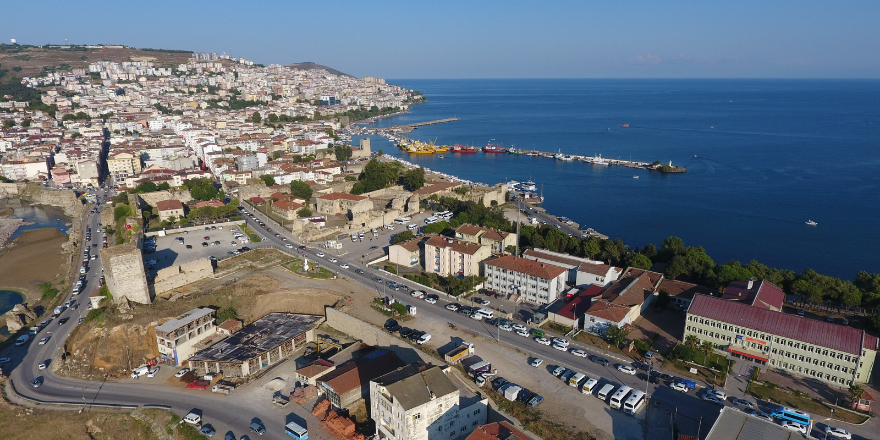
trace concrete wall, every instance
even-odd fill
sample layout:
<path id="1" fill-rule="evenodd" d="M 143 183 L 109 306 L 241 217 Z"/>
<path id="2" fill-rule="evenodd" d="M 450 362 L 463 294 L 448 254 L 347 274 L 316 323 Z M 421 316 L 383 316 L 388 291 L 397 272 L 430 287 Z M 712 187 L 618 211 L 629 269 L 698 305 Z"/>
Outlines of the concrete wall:
<path id="1" fill-rule="evenodd" d="M 131 301 L 143 304 L 150 304 L 151 300 L 146 280 L 141 250 L 133 245 L 126 244 L 115 246 L 101 250 L 101 258 L 103 262 L 107 284 L 115 302 L 120 302 L 124 297 Z"/>
<path id="2" fill-rule="evenodd" d="M 206 258 L 202 258 L 182 265 L 164 268 L 158 271 L 154 284 L 154 289 L 155 293 L 162 293 L 200 280 L 208 277 L 213 276 L 213 267 L 210 260 Z"/>
<path id="3" fill-rule="evenodd" d="M 0 198 L 4 198 L 16 196 L 20 193 L 19 185 L 23 184 L 11 183 L 0 183 Z"/>
<path id="4" fill-rule="evenodd" d="M 325 308 L 327 320 L 326 322 L 330 327 L 359 339 L 366 344 L 386 348 L 394 352 L 404 363 L 408 364 L 423 361 L 416 350 L 399 339 L 390 335 L 384 330 L 330 307 Z"/>

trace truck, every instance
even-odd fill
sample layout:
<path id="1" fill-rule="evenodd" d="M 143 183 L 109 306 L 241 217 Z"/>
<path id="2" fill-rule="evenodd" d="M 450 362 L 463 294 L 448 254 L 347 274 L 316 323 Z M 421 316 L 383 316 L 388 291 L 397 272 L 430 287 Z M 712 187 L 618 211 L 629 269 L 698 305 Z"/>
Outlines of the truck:
<path id="1" fill-rule="evenodd" d="M 510 401 L 515 401 L 518 395 L 522 388 L 517 385 L 513 384 L 509 384 L 504 387 L 503 394 L 506 399 Z"/>
<path id="2" fill-rule="evenodd" d="M 326 248 L 329 249 L 342 249 L 343 246 L 342 243 L 335 240 L 328 240 L 326 243 Z"/>
<path id="3" fill-rule="evenodd" d="M 288 396 L 282 395 L 276 395 L 273 399 L 273 404 L 274 404 L 280 407 L 284 407 L 289 404 L 290 400 Z"/>
<path id="4" fill-rule="evenodd" d="M 62 305 L 63 306 L 58 306 L 54 308 L 53 313 L 53 315 L 60 315 L 66 308 L 66 307 Z"/>
<path id="5" fill-rule="evenodd" d="M 474 344 L 470 342 L 465 341 L 459 346 L 455 348 L 449 352 L 445 355 L 445 360 L 449 363 L 453 365 L 469 356 L 474 353 Z"/>
<path id="6" fill-rule="evenodd" d="M 487 361 L 481 361 L 474 364 L 470 365 L 467 369 L 469 375 L 474 378 L 484 373 L 490 372 L 492 368 L 491 362 Z"/>
<path id="7" fill-rule="evenodd" d="M 527 222 L 533 225 L 537 225 L 539 222 L 539 220 L 537 218 L 533 217 L 529 217 Z"/>
<path id="8" fill-rule="evenodd" d="M 215 384 L 212 388 L 212 392 L 222 394 L 231 394 L 235 387 L 227 384 L 217 383 L 219 384 Z"/>

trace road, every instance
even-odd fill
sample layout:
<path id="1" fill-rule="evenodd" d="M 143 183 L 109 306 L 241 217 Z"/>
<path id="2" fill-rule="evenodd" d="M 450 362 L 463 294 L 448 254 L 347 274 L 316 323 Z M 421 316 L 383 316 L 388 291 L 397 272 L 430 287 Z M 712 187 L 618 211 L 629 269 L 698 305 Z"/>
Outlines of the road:
<path id="1" fill-rule="evenodd" d="M 148 406 L 159 406 L 167 408 L 182 416 L 195 407 L 203 412 L 205 421 L 215 426 L 219 435 L 229 430 L 242 435 L 255 415 L 261 418 L 268 431 L 264 438 L 287 438 L 283 431 L 283 424 L 289 420 L 307 424 L 313 417 L 303 410 L 281 412 L 268 403 L 257 408 L 239 402 L 235 399 L 211 393 L 181 389 L 153 383 L 125 380 L 117 382 L 92 382 L 58 377 L 49 370 L 37 370 L 37 363 L 52 357 L 82 316 L 86 315 L 86 297 L 81 294 L 84 304 L 76 310 L 67 309 L 61 316 L 71 318 L 67 324 L 59 326 L 56 320 L 39 333 L 36 340 L 52 332 L 49 344 L 40 346 L 34 341 L 13 351 L 11 386 L 24 397 L 46 402 Z M 444 293 L 422 286 L 417 289 L 440 295 L 441 300 L 435 305 L 413 298 L 408 292 L 389 289 L 387 281 L 391 280 L 412 286 L 412 282 L 388 273 L 364 266 L 358 253 L 340 253 L 337 264 L 327 261 L 330 256 L 318 257 L 319 252 L 328 253 L 313 245 L 299 241 L 258 211 L 256 216 L 274 231 L 270 233 L 253 219 L 245 217 L 248 226 L 265 240 L 258 247 L 270 246 L 291 254 L 301 254 L 329 270 L 375 290 L 378 296 L 388 296 L 404 303 L 418 305 L 420 320 L 432 320 L 435 328 L 441 328 L 452 322 L 460 330 L 480 335 L 504 345 L 543 359 L 545 368 L 558 365 L 581 372 L 605 382 L 627 385 L 635 389 L 647 389 L 652 399 L 661 399 L 674 405 L 682 416 L 699 420 L 703 426 L 710 426 L 719 412 L 719 406 L 698 399 L 693 392 L 686 394 L 674 392 L 665 386 L 646 383 L 644 371 L 637 376 L 622 373 L 614 367 L 630 361 L 620 359 L 589 346 L 573 342 L 570 348 L 579 348 L 610 360 L 609 366 L 604 366 L 559 350 L 536 343 L 530 338 L 503 331 L 486 323 L 447 310 L 443 307 L 453 300 Z M 100 260 L 90 262 L 85 292 L 95 288 L 100 278 Z M 91 214 L 83 221 L 93 229 L 93 245 L 100 240 L 96 214 Z M 846 427 L 857 433 L 856 438 L 871 438 L 868 427 Z M 385 232 L 376 241 L 387 244 L 393 234 Z M 45 381 L 39 388 L 32 387 L 30 383 L 36 377 Z M 292 249 L 285 247 L 289 241 L 297 245 Z M 434 339 L 453 336 L 449 335 L 435 335 Z M 341 263 L 349 264 L 349 269 L 340 268 Z M 707 428 L 700 431 L 704 438 Z M 702 396 L 705 389 L 696 392 Z M 318 423 L 312 420 L 312 428 Z"/>

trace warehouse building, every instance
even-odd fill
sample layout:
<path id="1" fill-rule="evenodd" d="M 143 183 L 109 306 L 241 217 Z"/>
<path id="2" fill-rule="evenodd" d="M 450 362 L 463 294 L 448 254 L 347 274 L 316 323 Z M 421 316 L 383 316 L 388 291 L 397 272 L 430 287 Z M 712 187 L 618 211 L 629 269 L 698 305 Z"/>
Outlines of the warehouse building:
<path id="1" fill-rule="evenodd" d="M 190 367 L 198 373 L 221 372 L 227 377 L 246 377 L 252 375 L 281 361 L 295 351 L 316 340 L 315 330 L 324 320 L 323 316 L 276 312 L 268 314 L 251 324 L 234 333 L 224 340 L 198 352 L 189 359 Z"/>

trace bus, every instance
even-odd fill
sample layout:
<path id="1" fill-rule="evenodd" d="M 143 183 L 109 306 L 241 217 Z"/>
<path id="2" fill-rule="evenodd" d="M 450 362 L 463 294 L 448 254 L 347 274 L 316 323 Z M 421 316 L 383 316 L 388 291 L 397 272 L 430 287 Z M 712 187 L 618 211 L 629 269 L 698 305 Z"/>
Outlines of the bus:
<path id="1" fill-rule="evenodd" d="M 610 400 L 609 404 L 612 408 L 616 409 L 620 409 L 626 398 L 633 389 L 627 386 L 623 386 L 617 390 Z"/>
<path id="2" fill-rule="evenodd" d="M 809 429 L 811 421 L 810 414 L 788 407 L 780 407 L 775 410 L 771 414 L 774 418 L 793 422 L 801 424 Z"/>
<path id="3" fill-rule="evenodd" d="M 411 219 L 411 217 L 404 217 L 396 219 L 393 221 L 397 224 L 404 225 L 408 223 Z"/>
<path id="4" fill-rule="evenodd" d="M 597 398 L 598 398 L 603 401 L 605 401 L 607 397 L 614 389 L 614 385 L 610 384 L 607 384 L 601 388 L 597 394 Z"/>
<path id="5" fill-rule="evenodd" d="M 308 431 L 304 428 L 294 422 L 290 422 L 285 425 L 285 432 L 289 435 L 295 439 L 300 440 L 304 440 L 308 439 Z"/>
<path id="6" fill-rule="evenodd" d="M 644 403 L 646 399 L 646 395 L 644 392 L 636 390 L 632 394 L 624 403 L 624 413 L 628 414 L 633 415 L 637 412 Z"/>

